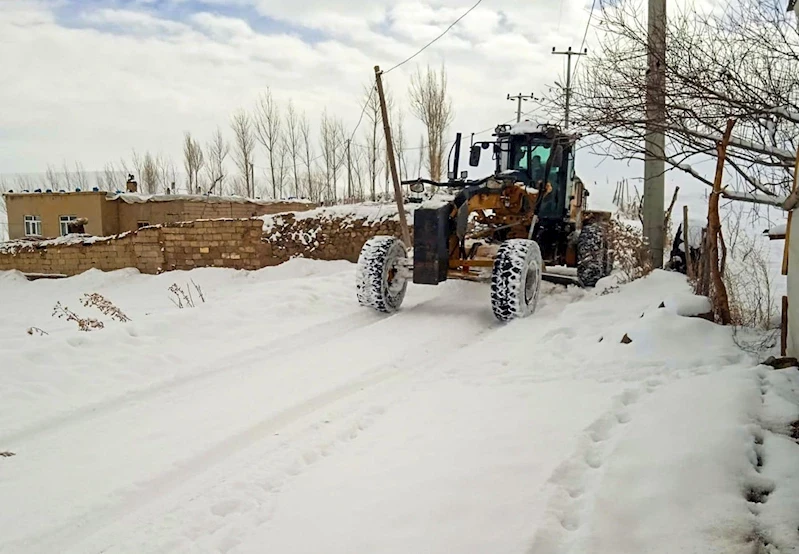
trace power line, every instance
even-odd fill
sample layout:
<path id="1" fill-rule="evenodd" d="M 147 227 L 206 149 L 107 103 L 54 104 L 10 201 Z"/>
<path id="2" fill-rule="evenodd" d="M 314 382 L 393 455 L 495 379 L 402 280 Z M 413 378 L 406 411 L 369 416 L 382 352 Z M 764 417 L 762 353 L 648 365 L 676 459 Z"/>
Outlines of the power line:
<path id="1" fill-rule="evenodd" d="M 410 61 L 417 56 L 445 35 L 458 23 L 479 5 L 481 4 L 483 0 L 478 0 L 475 4 L 445 29 L 442 33 L 432 40 L 411 56 L 387 70 L 382 73 L 387 74 L 399 67 Z"/>
<path id="2" fill-rule="evenodd" d="M 589 30 L 597 0 L 593 0 L 592 6 L 589 14 L 589 18 L 585 29 L 584 34 L 579 51 L 583 51 L 587 37 L 588 30 Z M 575 64 L 575 69 L 574 67 L 575 73 L 579 65 L 580 59 L 579 57 Z"/>
<path id="3" fill-rule="evenodd" d="M 376 89 L 376 85 L 372 85 L 370 93 L 362 109 L 360 116 L 356 125 L 352 132 L 349 140 L 352 141 L 359 127 L 362 122 L 366 110 L 370 103 Z"/>

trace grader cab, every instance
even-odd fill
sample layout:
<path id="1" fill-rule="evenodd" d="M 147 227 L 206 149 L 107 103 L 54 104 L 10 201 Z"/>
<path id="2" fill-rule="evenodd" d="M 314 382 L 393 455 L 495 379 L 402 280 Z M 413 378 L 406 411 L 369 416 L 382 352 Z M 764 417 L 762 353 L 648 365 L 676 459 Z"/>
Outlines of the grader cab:
<path id="1" fill-rule="evenodd" d="M 478 166 L 483 151 L 491 149 L 495 166 L 493 174 L 481 179 L 469 180 L 458 174 L 460 136 L 456 141 L 454 167 L 445 183 L 421 179 L 403 182 L 415 191 L 424 190 L 425 184 L 457 191 L 453 200 L 425 203 L 415 211 L 412 257 L 408 257 L 406 246 L 398 238 L 381 236 L 373 238 L 364 245 L 358 264 L 357 281 L 359 303 L 383 312 L 399 310 L 409 279 L 418 284 L 436 285 L 449 279 L 491 281 L 491 302 L 495 317 L 504 321 L 527 316 L 535 311 L 542 278 L 561 280 L 565 277 L 547 271 L 547 266 L 564 266 L 576 269 L 576 284 L 593 287 L 599 279 L 609 274 L 612 264 L 609 253 L 607 226 L 611 213 L 585 210 L 588 193 L 574 171 L 574 149 L 579 136 L 562 132 L 558 127 L 523 122 L 513 126 L 499 125 L 494 132 L 495 140 L 476 143 L 470 148 L 470 166 Z"/>

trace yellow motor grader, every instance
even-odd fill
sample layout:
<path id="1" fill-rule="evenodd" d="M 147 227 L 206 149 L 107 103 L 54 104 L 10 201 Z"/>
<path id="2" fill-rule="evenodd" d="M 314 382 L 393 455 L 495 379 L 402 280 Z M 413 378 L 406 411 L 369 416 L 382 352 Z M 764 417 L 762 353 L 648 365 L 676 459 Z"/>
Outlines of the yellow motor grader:
<path id="1" fill-rule="evenodd" d="M 491 148 L 495 165 L 494 174 L 476 181 L 458 174 L 460 134 L 456 140 L 453 170 L 445 183 L 422 179 L 402 182 L 418 193 L 427 185 L 457 191 L 453 200 L 424 202 L 414 213 L 412 257 L 400 239 L 392 236 L 377 236 L 367 241 L 362 250 L 357 265 L 357 296 L 360 304 L 388 314 L 398 310 L 402 304 L 409 280 L 419 284 L 436 285 L 449 279 L 490 281 L 493 313 L 501 322 L 527 316 L 535 311 L 542 279 L 591 287 L 610 272 L 612 264 L 608 241 L 609 212 L 586 210 L 587 192 L 574 170 L 574 149 L 579 136 L 563 132 L 555 125 L 538 125 L 526 121 L 513 125 L 500 125 L 494 131 L 494 140 L 474 143 L 470 151 L 470 166 L 478 167 L 482 151 Z M 564 266 L 576 269 L 576 278 L 548 271 L 546 266 Z"/>

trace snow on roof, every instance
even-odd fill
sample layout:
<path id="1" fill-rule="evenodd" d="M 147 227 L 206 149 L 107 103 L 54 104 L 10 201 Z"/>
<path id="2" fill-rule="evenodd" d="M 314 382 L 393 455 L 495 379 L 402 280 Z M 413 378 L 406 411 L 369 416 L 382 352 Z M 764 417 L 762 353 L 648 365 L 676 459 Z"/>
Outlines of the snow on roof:
<path id="1" fill-rule="evenodd" d="M 522 134 L 540 132 L 539 123 L 527 120 L 526 120 L 515 123 L 511 126 L 510 130 L 510 134 L 515 135 Z"/>
<path id="2" fill-rule="evenodd" d="M 783 222 L 782 224 L 775 225 L 768 230 L 767 234 L 770 236 L 782 236 L 786 235 L 787 231 L 787 222 Z"/>
<path id="3" fill-rule="evenodd" d="M 107 241 L 117 237 L 117 235 L 102 237 L 85 234 L 70 234 L 52 239 L 37 239 L 31 238 L 14 240 L 0 243 L 0 253 L 5 254 L 12 254 L 24 250 L 29 250 L 59 246 L 68 246 L 82 244 L 86 245 L 98 242 Z M 127 232 L 119 235 L 120 237 L 131 233 Z"/>
<path id="4" fill-rule="evenodd" d="M 134 193 L 119 193 L 121 194 L 110 193 L 107 198 L 109 201 L 116 200 L 120 200 L 130 204 L 138 203 L 157 202 L 166 202 L 179 200 L 196 202 L 219 203 L 248 203 L 264 205 L 287 204 L 308 204 L 313 203 L 306 199 L 289 199 L 267 200 L 249 198 L 238 196 L 196 195 L 180 194 L 158 195 L 150 195 Z"/>

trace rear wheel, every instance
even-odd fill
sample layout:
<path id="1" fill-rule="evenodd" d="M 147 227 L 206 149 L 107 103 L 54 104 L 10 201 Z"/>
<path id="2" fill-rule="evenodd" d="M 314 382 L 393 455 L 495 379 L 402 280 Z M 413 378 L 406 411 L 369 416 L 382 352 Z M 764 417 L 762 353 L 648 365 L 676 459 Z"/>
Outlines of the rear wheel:
<path id="1" fill-rule="evenodd" d="M 613 261 L 608 247 L 607 226 L 602 223 L 590 223 L 583 227 L 578 238 L 577 251 L 577 269 L 578 279 L 583 287 L 594 287 L 600 279 L 610 274 Z"/>
<path id="2" fill-rule="evenodd" d="M 397 311 L 403 302 L 407 287 L 407 277 L 403 269 L 403 262 L 407 257 L 405 245 L 396 237 L 388 236 L 376 236 L 365 243 L 361 251 L 357 266 L 356 275 L 357 297 L 360 305 L 372 308 L 380 312 L 389 313 Z"/>
<path id="3" fill-rule="evenodd" d="M 502 243 L 495 259 L 492 272 L 491 291 L 491 299 L 494 315 L 501 321 L 507 321 L 528 316 L 535 311 L 539 297 L 543 263 L 539 246 L 535 241 L 526 239 L 511 239 Z"/>

